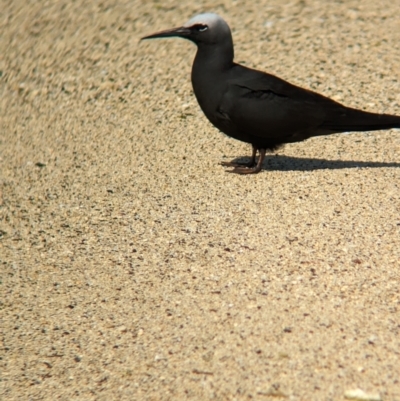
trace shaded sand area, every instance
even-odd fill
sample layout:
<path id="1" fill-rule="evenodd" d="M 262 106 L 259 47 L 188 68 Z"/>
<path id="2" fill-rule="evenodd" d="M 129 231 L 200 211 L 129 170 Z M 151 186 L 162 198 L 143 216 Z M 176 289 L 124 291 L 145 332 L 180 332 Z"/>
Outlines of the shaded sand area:
<path id="1" fill-rule="evenodd" d="M 258 1 L 183 2 L 171 1 L 1 1 L 0 5 L 0 218 L 1 307 L 0 396 L 1 400 L 266 400 L 279 398 L 293 400 L 343 400 L 346 391 L 358 389 L 387 401 L 400 401 L 400 132 L 395 130 L 317 138 L 298 144 L 288 145 L 266 160 L 263 171 L 254 177 L 228 174 L 218 162 L 249 156 L 251 147 L 223 136 L 203 117 L 190 88 L 190 69 L 196 48 L 182 39 L 138 42 L 145 33 L 180 25 L 200 11 L 214 11 L 224 16 L 233 29 L 237 61 L 265 70 L 354 107 L 400 115 L 400 15 L 397 1 Z"/>

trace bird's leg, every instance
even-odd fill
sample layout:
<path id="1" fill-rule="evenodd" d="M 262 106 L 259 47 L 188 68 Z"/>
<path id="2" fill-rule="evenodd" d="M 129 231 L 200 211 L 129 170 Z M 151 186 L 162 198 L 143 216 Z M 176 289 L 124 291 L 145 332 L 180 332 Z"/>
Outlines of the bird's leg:
<path id="1" fill-rule="evenodd" d="M 245 162 L 243 163 L 231 161 L 229 162 L 221 162 L 220 164 L 225 167 L 245 167 L 250 168 L 255 166 L 256 164 L 256 156 L 257 150 L 253 145 L 252 150 L 252 154 L 251 158 L 249 162 Z"/>
<path id="2" fill-rule="evenodd" d="M 256 164 L 256 159 L 257 149 L 253 144 L 252 146 L 252 155 L 250 160 L 247 164 L 247 165 L 245 166 L 250 168 L 255 166 Z"/>
<path id="3" fill-rule="evenodd" d="M 261 170 L 263 161 L 265 157 L 266 151 L 266 149 L 259 149 L 259 158 L 256 166 L 249 168 L 237 167 L 230 171 L 228 172 L 239 174 L 255 174 L 260 172 Z"/>

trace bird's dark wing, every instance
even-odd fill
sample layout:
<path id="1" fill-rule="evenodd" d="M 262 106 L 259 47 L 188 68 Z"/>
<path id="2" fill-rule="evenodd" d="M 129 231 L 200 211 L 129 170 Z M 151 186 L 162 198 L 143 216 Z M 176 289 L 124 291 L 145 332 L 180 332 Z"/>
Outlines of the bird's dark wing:
<path id="1" fill-rule="evenodd" d="M 296 86 L 274 76 L 240 66 L 240 70 L 235 73 L 228 83 L 220 105 L 220 113 L 230 120 L 235 127 L 241 132 L 268 139 L 286 142 L 290 142 L 300 135 L 300 137 L 318 129 L 324 122 L 328 113 L 332 110 L 344 107 L 343 106 L 321 95 Z"/>

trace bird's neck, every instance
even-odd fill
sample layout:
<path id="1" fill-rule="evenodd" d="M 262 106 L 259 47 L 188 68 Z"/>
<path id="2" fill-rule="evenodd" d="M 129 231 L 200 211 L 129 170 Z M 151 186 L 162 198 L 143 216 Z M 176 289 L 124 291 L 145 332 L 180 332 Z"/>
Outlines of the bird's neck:
<path id="1" fill-rule="evenodd" d="M 194 91 L 198 101 L 201 105 L 210 100 L 210 92 L 221 86 L 224 81 L 222 78 L 227 71 L 233 66 L 233 46 L 225 48 L 221 46 L 215 46 L 199 45 L 192 67 L 191 78 Z"/>
<path id="2" fill-rule="evenodd" d="M 216 73 L 225 71 L 231 68 L 233 64 L 234 55 L 233 44 L 228 42 L 226 45 L 211 45 L 199 44 L 198 47 L 193 66 L 193 69 L 201 69 L 210 73 Z"/>
<path id="3" fill-rule="evenodd" d="M 229 75 L 228 72 L 233 66 L 233 46 L 227 49 L 221 48 L 218 46 L 199 46 L 192 68 L 191 78 L 194 92 L 198 102 L 201 108 L 212 123 L 216 124 L 215 118 L 216 112 L 221 100 L 221 97 L 225 92 L 224 88 L 226 84 L 226 75 Z"/>

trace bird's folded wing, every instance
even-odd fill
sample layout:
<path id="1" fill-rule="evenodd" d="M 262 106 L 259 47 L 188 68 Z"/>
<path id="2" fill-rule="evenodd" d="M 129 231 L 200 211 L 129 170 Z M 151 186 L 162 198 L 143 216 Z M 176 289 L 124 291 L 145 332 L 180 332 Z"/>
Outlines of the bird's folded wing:
<path id="1" fill-rule="evenodd" d="M 250 80 L 237 83 L 233 82 L 229 84 L 221 102 L 220 109 L 232 122 L 242 132 L 257 136 L 278 139 L 300 134 L 318 127 L 324 121 L 325 115 L 324 110 L 314 98 L 313 93 L 297 93 L 296 89 L 291 88 L 290 84 L 283 85 L 279 82 L 269 80 L 264 83 L 261 79 L 256 82 Z"/>
<path id="2" fill-rule="evenodd" d="M 231 80 L 228 84 L 220 105 L 221 112 L 242 132 L 261 137 L 275 139 L 286 138 L 315 129 L 324 121 L 326 114 L 325 109 L 330 100 L 313 92 L 295 86 L 276 77 L 267 74 L 263 74 L 258 76 Z M 335 102 L 331 102 L 333 107 Z"/>

